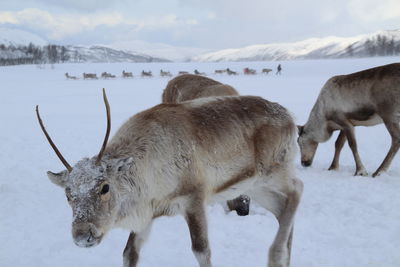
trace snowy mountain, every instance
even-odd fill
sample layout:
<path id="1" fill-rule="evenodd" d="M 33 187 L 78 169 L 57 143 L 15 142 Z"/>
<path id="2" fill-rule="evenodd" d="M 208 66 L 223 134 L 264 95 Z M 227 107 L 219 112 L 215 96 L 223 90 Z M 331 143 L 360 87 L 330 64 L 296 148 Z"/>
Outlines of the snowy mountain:
<path id="1" fill-rule="evenodd" d="M 155 57 L 165 58 L 172 61 L 187 61 L 191 58 L 197 55 L 203 54 L 211 51 L 210 49 L 206 49 L 193 47 L 174 46 L 162 43 L 151 43 L 143 41 L 137 40 L 132 41 L 116 42 L 109 45 L 104 45 L 104 46 L 119 50 L 128 51 L 140 51 L 148 55 Z"/>
<path id="2" fill-rule="evenodd" d="M 82 46 L 70 45 L 66 46 L 49 44 L 49 42 L 38 36 L 30 32 L 16 29 L 0 28 L 0 65 L 30 64 L 47 63 L 72 62 L 106 63 L 111 62 L 168 62 L 169 60 L 144 54 L 125 50 L 115 49 L 109 47 L 97 45 L 89 46 Z"/>
<path id="3" fill-rule="evenodd" d="M 48 44 L 48 42 L 39 36 L 30 32 L 25 31 L 17 29 L 1 28 L 0 29 L 0 44 L 7 46 L 13 45 L 14 46 L 22 45 L 27 46 L 31 43 L 36 44 L 34 45 L 44 46 Z"/>
<path id="4" fill-rule="evenodd" d="M 73 62 L 89 62 L 94 63 L 117 62 L 137 62 L 141 63 L 146 62 L 168 62 L 169 60 L 164 59 L 156 57 L 148 56 L 150 55 L 129 51 L 119 50 L 103 46 L 67 46 L 67 54 L 70 56 L 68 61 Z"/>
<path id="5" fill-rule="evenodd" d="M 374 33 L 345 38 L 332 36 L 323 38 L 313 38 L 302 41 L 291 43 L 285 43 L 265 44 L 248 46 L 243 48 L 231 49 L 226 49 L 193 57 L 191 61 L 253 61 L 307 59 L 333 58 L 354 57 L 380 56 L 400 54 L 400 30 L 387 30 Z"/>

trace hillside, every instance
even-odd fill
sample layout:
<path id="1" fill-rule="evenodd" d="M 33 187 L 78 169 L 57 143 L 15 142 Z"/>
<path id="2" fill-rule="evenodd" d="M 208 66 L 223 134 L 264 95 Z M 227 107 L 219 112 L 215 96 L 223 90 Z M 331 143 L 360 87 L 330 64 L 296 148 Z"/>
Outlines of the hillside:
<path id="1" fill-rule="evenodd" d="M 168 62 L 168 60 L 157 57 L 150 56 L 146 54 L 117 49 L 96 45 L 91 46 L 61 45 L 56 45 L 50 44 L 45 40 L 39 36 L 26 31 L 18 30 L 14 29 L 0 28 L 0 65 L 34 64 L 53 63 L 64 63 L 68 62 L 91 63 L 130 62 Z"/>
<path id="2" fill-rule="evenodd" d="M 260 61 L 281 60 L 304 59 L 339 58 L 354 57 L 360 57 L 381 56 L 400 55 L 400 30 L 394 30 L 390 31 L 380 31 L 375 33 L 343 38 L 339 37 L 312 38 L 302 41 L 291 43 L 282 43 L 254 45 L 235 49 L 226 49 L 197 56 L 193 57 L 191 61 Z"/>

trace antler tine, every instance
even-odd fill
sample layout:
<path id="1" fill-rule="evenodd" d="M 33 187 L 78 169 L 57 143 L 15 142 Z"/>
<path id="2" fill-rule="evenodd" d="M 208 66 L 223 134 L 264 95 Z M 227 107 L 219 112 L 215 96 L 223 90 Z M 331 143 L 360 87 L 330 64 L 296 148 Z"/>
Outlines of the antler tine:
<path id="1" fill-rule="evenodd" d="M 106 147 L 108 140 L 111 128 L 111 123 L 110 108 L 109 104 L 105 91 L 104 87 L 103 90 L 103 97 L 106 108 L 107 118 L 107 128 L 105 137 L 103 143 L 102 147 L 97 157 L 96 164 L 96 165 L 100 165 L 100 162 Z"/>
<path id="2" fill-rule="evenodd" d="M 57 155 L 58 157 L 67 169 L 69 173 L 70 172 L 71 172 L 73 168 L 71 167 L 62 155 L 52 140 L 45 128 L 39 113 L 39 109 L 37 104 L 36 106 L 36 112 L 38 120 L 42 130 L 44 133 L 48 141 Z"/>

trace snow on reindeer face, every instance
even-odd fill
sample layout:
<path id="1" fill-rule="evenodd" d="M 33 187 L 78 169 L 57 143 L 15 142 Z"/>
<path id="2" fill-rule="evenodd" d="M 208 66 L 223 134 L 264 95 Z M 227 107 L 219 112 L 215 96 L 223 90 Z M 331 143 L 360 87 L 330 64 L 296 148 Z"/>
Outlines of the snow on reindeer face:
<path id="1" fill-rule="evenodd" d="M 65 171 L 55 174 L 48 171 L 48 176 L 52 182 L 64 188 L 68 202 L 73 211 L 72 233 L 75 244 L 81 247 L 90 247 L 99 244 L 104 236 L 113 225 L 117 211 L 118 196 L 116 182 L 116 177 L 119 172 L 123 171 L 123 167 L 127 165 L 128 160 L 103 160 L 98 167 L 95 163 L 95 158 L 90 159 L 84 158 L 77 163 L 73 168 L 71 172 Z"/>

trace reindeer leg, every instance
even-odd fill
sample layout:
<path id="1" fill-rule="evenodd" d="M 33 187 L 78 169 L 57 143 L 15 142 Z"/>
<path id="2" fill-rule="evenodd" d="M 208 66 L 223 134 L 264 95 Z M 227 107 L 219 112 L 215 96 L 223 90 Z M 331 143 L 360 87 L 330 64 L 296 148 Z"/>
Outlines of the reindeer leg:
<path id="1" fill-rule="evenodd" d="M 150 232 L 151 228 L 151 224 L 147 226 L 145 230 L 139 233 L 137 233 L 131 232 L 128 239 L 126 246 L 123 253 L 123 267 L 136 267 L 138 262 L 140 250 L 143 244 L 146 240 Z"/>
<path id="2" fill-rule="evenodd" d="M 189 228 L 192 244 L 192 250 L 198 262 L 200 267 L 211 267 L 211 252 L 209 246 L 207 228 L 207 224 L 204 205 L 203 201 L 198 201 L 193 201 L 193 204 L 189 206 L 185 214 L 185 218 Z"/>
<path id="3" fill-rule="evenodd" d="M 333 160 L 328 170 L 337 170 L 339 167 L 339 159 L 341 151 L 346 141 L 346 136 L 344 132 L 345 131 L 340 131 L 340 132 L 337 139 L 335 143 L 335 152 Z"/>
<path id="4" fill-rule="evenodd" d="M 303 188 L 303 183 L 297 179 L 292 179 L 288 191 L 284 191 L 273 189 L 267 186 L 263 186 L 252 193 L 251 197 L 262 206 L 273 213 L 279 222 L 279 228 L 274 241 L 269 250 L 269 256 L 268 267 L 286 267 L 290 266 L 291 247 L 292 241 L 294 221 L 294 217 L 299 203 Z"/>
<path id="5" fill-rule="evenodd" d="M 363 165 L 359 155 L 358 152 L 357 145 L 354 133 L 354 126 L 347 122 L 344 122 L 343 129 L 347 138 L 349 146 L 352 151 L 355 161 L 356 165 L 356 169 L 355 176 L 367 176 L 368 174 Z"/>
<path id="6" fill-rule="evenodd" d="M 373 173 L 373 177 L 379 176 L 382 172 L 386 171 L 390 165 L 400 146 L 400 129 L 399 124 L 398 122 L 388 121 L 384 121 L 385 125 L 388 130 L 390 134 L 392 139 L 392 143 L 390 149 L 387 154 L 385 158 L 377 170 Z"/>

